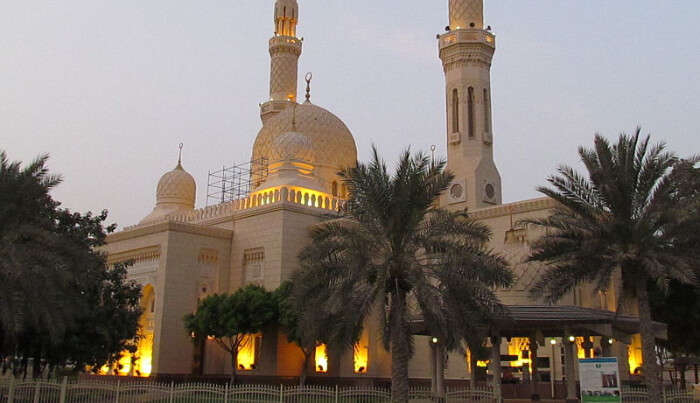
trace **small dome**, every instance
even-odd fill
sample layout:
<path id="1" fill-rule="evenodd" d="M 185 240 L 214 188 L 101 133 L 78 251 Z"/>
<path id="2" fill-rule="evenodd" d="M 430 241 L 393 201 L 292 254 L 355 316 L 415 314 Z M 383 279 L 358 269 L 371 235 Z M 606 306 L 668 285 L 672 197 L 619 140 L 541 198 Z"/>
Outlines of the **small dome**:
<path id="1" fill-rule="evenodd" d="M 354 166 L 357 160 L 357 150 L 353 136 L 345 124 L 336 116 L 327 110 L 307 102 L 303 104 L 288 107 L 266 122 L 260 131 L 255 141 L 252 158 L 254 160 L 265 158 L 271 163 L 278 161 L 280 157 L 286 155 L 287 150 L 279 147 L 285 148 L 290 140 L 294 143 L 301 140 L 296 134 L 300 134 L 306 137 L 311 144 L 302 146 L 304 156 L 309 157 L 307 161 L 317 167 L 327 167 L 337 171 L 339 169 Z M 294 136 L 287 134 L 291 132 L 295 132 Z M 280 139 L 283 135 L 286 139 Z"/>
<path id="2" fill-rule="evenodd" d="M 194 178 L 182 168 L 180 163 L 176 168 L 169 172 L 163 175 L 159 181 L 156 194 L 157 204 L 177 204 L 190 208 L 194 208 L 196 195 L 196 184 Z"/>
<path id="3" fill-rule="evenodd" d="M 156 205 L 151 213 L 138 223 L 145 224 L 155 222 L 169 215 L 189 211 L 194 209 L 196 198 L 196 183 L 193 177 L 183 169 L 179 162 L 176 168 L 164 174 L 160 179 L 157 186 L 156 197 Z"/>
<path id="4" fill-rule="evenodd" d="M 306 162 L 310 162 L 314 160 L 313 145 L 310 139 L 301 133 L 291 131 L 293 132 L 287 132 L 275 139 L 270 156 L 271 161 L 293 160 Z"/>

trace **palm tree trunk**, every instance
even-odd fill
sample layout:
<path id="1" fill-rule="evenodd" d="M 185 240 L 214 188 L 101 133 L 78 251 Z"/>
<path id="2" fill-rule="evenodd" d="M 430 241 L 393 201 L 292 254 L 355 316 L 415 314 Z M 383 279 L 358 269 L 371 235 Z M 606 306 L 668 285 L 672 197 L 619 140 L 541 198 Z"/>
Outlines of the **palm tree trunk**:
<path id="1" fill-rule="evenodd" d="M 471 372 L 470 387 L 473 392 L 476 388 L 476 381 L 477 361 L 477 357 L 475 353 L 475 350 L 470 348 L 469 356 L 470 362 L 470 370 Z"/>
<path id="2" fill-rule="evenodd" d="M 645 380 L 647 385 L 649 402 L 662 402 L 661 387 L 658 376 L 658 368 L 656 360 L 655 347 L 655 335 L 653 330 L 651 312 L 647 287 L 647 278 L 642 278 L 637 281 L 637 292 L 640 327 L 640 331 L 642 342 L 642 349 L 643 369 Z"/>
<path id="3" fill-rule="evenodd" d="M 392 402 L 407 403 L 409 386 L 408 377 L 408 365 L 410 358 L 410 344 L 409 340 L 411 336 L 408 321 L 406 315 L 406 298 L 404 292 L 400 291 L 392 295 L 390 316 L 391 336 L 390 340 L 391 344 L 392 364 Z"/>

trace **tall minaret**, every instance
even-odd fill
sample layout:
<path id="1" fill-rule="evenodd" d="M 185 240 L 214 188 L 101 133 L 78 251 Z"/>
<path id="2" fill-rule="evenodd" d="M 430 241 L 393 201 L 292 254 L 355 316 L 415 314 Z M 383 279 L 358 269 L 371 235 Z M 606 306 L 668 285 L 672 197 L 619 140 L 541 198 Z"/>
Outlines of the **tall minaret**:
<path id="1" fill-rule="evenodd" d="M 269 51 L 271 58 L 270 85 L 270 100 L 261 105 L 261 116 L 263 123 L 270 117 L 278 113 L 289 105 L 297 100 L 297 88 L 298 60 L 302 51 L 302 40 L 296 37 L 296 29 L 299 19 L 298 5 L 296 0 L 276 0 L 274 14 L 275 31 L 274 35 L 269 41 Z"/>
<path id="2" fill-rule="evenodd" d="M 439 36 L 439 56 L 442 62 L 446 79 L 447 133 L 448 168 L 457 176 L 444 200 L 452 207 L 473 209 L 500 204 L 502 199 L 500 176 L 493 159 L 493 142 L 491 104 L 490 67 L 495 50 L 495 37 L 490 31 L 490 27 L 484 30 L 483 15 L 483 0 L 449 0 L 449 25 L 445 33 Z"/>

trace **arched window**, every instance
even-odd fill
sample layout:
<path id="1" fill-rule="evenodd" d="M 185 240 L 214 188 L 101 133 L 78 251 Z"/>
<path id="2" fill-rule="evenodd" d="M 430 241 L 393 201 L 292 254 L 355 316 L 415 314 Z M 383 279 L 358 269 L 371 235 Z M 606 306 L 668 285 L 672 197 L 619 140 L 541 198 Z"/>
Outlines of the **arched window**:
<path id="1" fill-rule="evenodd" d="M 332 186 L 332 195 L 335 197 L 339 196 L 338 195 L 338 183 L 335 181 L 333 181 Z"/>
<path id="2" fill-rule="evenodd" d="M 484 119 L 484 129 L 486 133 L 490 133 L 491 132 L 490 123 L 491 125 L 490 106 L 490 101 L 488 91 L 489 90 L 485 88 L 483 91 L 483 97 Z"/>
<path id="3" fill-rule="evenodd" d="M 474 88 L 469 86 L 468 91 L 468 137 L 474 137 L 475 128 L 474 115 Z"/>
<path id="4" fill-rule="evenodd" d="M 458 90 L 454 88 L 452 95 L 452 133 L 459 133 L 459 99 Z"/>

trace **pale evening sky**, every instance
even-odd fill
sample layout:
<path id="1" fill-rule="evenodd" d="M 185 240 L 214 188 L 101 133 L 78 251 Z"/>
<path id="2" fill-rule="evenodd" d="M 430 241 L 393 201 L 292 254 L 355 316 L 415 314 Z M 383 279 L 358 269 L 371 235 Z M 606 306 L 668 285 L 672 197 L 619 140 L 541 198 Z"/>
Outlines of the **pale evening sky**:
<path id="1" fill-rule="evenodd" d="M 248 160 L 260 124 L 258 104 L 268 96 L 269 59 L 266 42 L 273 33 L 272 14 L 273 0 L 102 0 L 22 1 L 0 0 L 0 149 L 6 150 L 10 159 L 28 161 L 40 153 L 51 153 L 50 169 L 66 179 L 53 193 L 66 207 L 80 211 L 110 209 L 110 219 L 123 226 L 134 224 L 152 210 L 158 178 L 176 165 L 178 143 L 185 142 L 183 166 L 197 179 L 199 207 L 205 204 L 207 171 Z M 493 26 L 498 46 L 492 71 L 495 158 L 502 176 L 505 203 L 539 196 L 534 190 L 559 163 L 577 164 L 577 145 L 589 145 L 596 130 L 613 139 L 622 130 L 630 132 L 638 125 L 682 155 L 700 152 L 700 2 L 691 0 L 493 0 L 486 3 L 486 24 Z M 313 71 L 312 101 L 336 113 L 354 133 L 361 161 L 367 159 L 373 142 L 390 162 L 407 146 L 427 151 L 432 143 L 445 154 L 444 82 L 435 37 L 447 24 L 447 0 L 299 0 L 301 21 L 298 32 L 305 38 L 299 73 Z"/>

